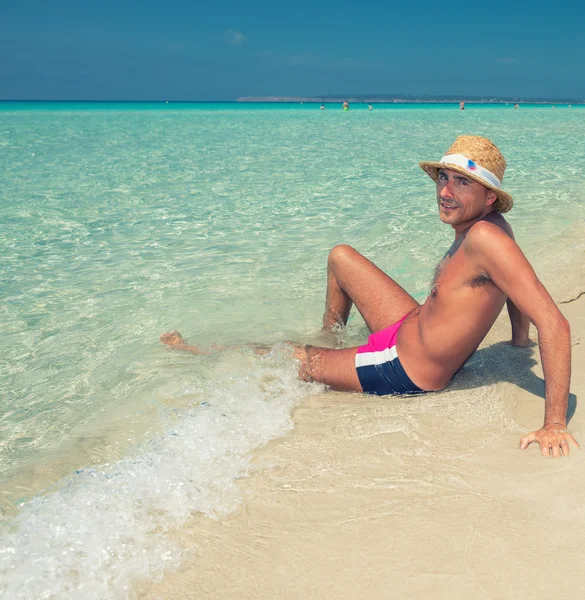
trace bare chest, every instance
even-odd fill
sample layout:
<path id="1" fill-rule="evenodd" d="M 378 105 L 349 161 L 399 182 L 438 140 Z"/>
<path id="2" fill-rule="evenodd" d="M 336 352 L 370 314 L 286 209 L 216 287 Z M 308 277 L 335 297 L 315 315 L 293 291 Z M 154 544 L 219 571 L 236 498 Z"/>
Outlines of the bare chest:
<path id="1" fill-rule="evenodd" d="M 477 267 L 472 260 L 468 258 L 463 250 L 455 248 L 454 252 L 449 251 L 436 267 L 431 285 L 430 296 L 431 300 L 443 299 L 447 300 L 455 296 L 466 296 L 471 297 L 483 295 L 487 292 L 500 292 L 487 274 Z"/>

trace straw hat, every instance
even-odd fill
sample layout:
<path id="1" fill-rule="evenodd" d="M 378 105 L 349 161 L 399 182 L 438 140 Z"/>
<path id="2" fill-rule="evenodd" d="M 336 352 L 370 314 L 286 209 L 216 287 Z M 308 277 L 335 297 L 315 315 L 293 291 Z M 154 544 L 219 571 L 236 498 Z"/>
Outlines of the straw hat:
<path id="1" fill-rule="evenodd" d="M 456 171 L 480 183 L 497 194 L 497 199 L 494 205 L 494 209 L 502 213 L 509 211 L 513 205 L 513 198 L 508 194 L 500 189 L 506 166 L 506 162 L 500 151 L 489 139 L 477 136 L 462 135 L 457 138 L 453 144 L 439 162 L 419 162 L 420 167 L 436 182 L 438 178 L 439 169 L 447 169 Z"/>

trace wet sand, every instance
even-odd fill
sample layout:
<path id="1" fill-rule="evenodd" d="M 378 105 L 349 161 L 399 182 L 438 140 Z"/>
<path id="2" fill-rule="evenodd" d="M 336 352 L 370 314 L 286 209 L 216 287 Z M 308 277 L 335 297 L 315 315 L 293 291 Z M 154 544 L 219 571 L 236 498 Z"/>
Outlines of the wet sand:
<path id="1" fill-rule="evenodd" d="M 295 430 L 257 452 L 256 463 L 261 471 L 240 482 L 244 497 L 242 507 L 230 517 L 215 521 L 197 515 L 176 536 L 186 550 L 183 567 L 160 581 L 136 586 L 138 598 L 270 599 L 275 598 L 394 598 L 407 593 L 410 599 L 503 598 L 553 595 L 579 597 L 581 586 L 581 545 L 585 535 L 583 499 L 585 492 L 585 449 L 560 459 L 542 458 L 536 444 L 519 451 L 520 436 L 542 426 L 544 390 L 538 348 L 518 349 L 506 344 L 510 324 L 501 316 L 488 338 L 446 391 L 419 397 L 383 399 L 352 394 L 326 393 L 307 399 L 294 411 Z M 576 288 L 558 305 L 571 322 L 573 339 L 573 371 L 570 412 L 585 393 L 585 344 L 585 298 Z M 585 447 L 585 413 L 578 409 L 568 428 Z"/>

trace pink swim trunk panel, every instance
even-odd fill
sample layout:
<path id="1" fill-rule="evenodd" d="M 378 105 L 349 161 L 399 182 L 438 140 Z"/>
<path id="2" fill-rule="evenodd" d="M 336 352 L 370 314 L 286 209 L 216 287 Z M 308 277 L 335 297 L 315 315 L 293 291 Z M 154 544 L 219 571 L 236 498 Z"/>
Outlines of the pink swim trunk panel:
<path id="1" fill-rule="evenodd" d="M 405 315 L 402 319 L 381 331 L 371 334 L 366 345 L 359 347 L 355 356 L 355 364 L 357 373 L 363 392 L 382 396 L 389 395 L 416 394 L 424 392 L 408 376 L 401 363 L 397 353 L 396 344 L 397 334 L 407 315 Z"/>
<path id="2" fill-rule="evenodd" d="M 408 313 L 394 324 L 378 332 L 371 334 L 368 338 L 368 343 L 365 345 L 358 348 L 357 353 L 379 352 L 395 346 L 397 334 L 403 322 L 410 313 Z"/>

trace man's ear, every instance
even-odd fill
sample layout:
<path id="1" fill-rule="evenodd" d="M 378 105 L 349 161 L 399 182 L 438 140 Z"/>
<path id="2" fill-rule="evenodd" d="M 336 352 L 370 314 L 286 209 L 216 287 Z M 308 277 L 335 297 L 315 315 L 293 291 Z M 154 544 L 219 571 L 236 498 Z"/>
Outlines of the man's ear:
<path id="1" fill-rule="evenodd" d="M 494 191 L 490 190 L 489 189 L 487 199 L 486 206 L 490 206 L 494 204 L 495 203 L 497 199 L 497 195 Z"/>

